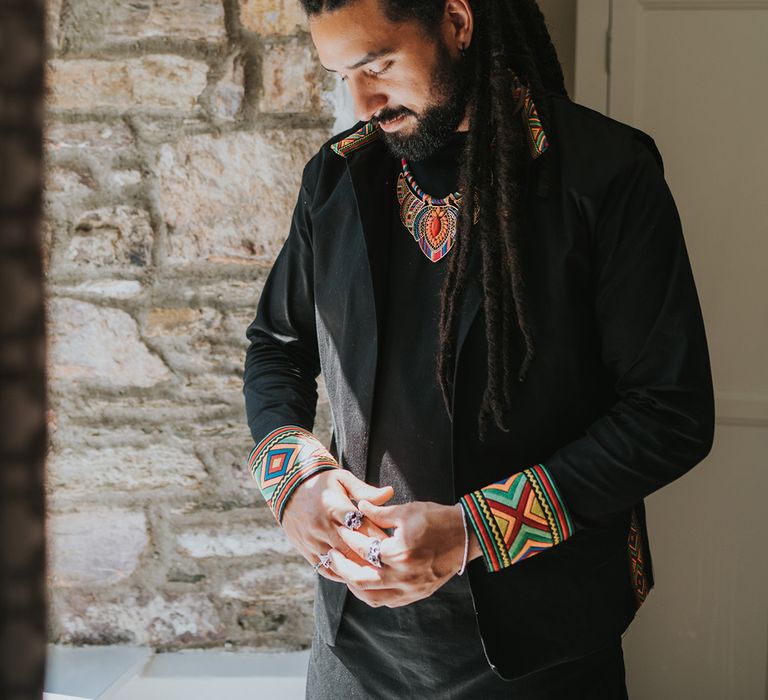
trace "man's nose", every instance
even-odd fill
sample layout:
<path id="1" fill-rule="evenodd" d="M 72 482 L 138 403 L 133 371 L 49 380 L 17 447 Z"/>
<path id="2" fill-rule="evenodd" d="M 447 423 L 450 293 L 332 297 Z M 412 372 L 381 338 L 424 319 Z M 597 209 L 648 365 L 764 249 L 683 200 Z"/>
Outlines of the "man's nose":
<path id="1" fill-rule="evenodd" d="M 388 97 L 379 91 L 378 91 L 363 78 L 354 82 L 350 81 L 350 88 L 352 96 L 355 114 L 358 120 L 365 121 L 369 121 L 375 113 L 385 106 L 388 101 Z"/>

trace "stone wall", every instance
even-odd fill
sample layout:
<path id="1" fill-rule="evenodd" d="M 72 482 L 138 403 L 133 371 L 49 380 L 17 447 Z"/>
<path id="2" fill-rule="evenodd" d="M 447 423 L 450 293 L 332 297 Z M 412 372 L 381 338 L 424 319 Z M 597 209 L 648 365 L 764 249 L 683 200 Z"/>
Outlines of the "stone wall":
<path id="1" fill-rule="evenodd" d="M 252 320 L 263 282 L 287 232 L 304 163 L 329 136 L 352 123 L 343 86 L 319 66 L 297 0 L 48 0 L 45 128 L 45 241 L 49 321 L 50 443 L 47 478 L 51 642 L 79 644 L 132 643 L 160 648 L 203 647 L 300 648 L 310 643 L 313 574 L 276 526 L 244 464 L 252 442 L 245 423 L 241 377 L 247 324 Z M 321 382 L 316 433 L 328 444 L 328 408 Z"/>
<path id="2" fill-rule="evenodd" d="M 244 333 L 254 314 L 261 286 L 287 232 L 303 164 L 333 132 L 339 85 L 318 65 L 298 0 L 63 0 L 49 3 L 45 130 L 46 219 L 51 436 L 47 480 L 51 641 L 76 644 L 137 643 L 163 648 L 222 645 L 295 648 L 308 643 L 311 627 L 312 570 L 289 548 L 247 471 L 245 461 L 252 444 L 245 421 L 241 377 L 246 341 Z M 327 441 L 327 406 L 321 402 L 318 434 Z"/>

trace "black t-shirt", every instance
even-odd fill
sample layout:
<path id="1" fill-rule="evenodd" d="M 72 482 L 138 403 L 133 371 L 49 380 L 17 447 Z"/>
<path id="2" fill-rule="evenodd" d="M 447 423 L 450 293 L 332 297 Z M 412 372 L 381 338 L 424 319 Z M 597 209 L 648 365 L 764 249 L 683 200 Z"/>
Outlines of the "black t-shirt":
<path id="1" fill-rule="evenodd" d="M 397 160 L 391 200 L 388 204 L 391 218 L 388 271 L 388 289 L 384 313 L 383 336 L 379 348 L 366 480 L 377 485 L 392 485 L 396 493 L 390 504 L 428 500 L 444 504 L 455 504 L 450 467 L 450 421 L 436 378 L 436 362 L 438 346 L 439 297 L 451 251 L 435 263 L 429 260 L 400 219 L 394 186 L 402 167 Z M 408 163 L 420 188 L 434 197 L 443 197 L 456 189 L 460 156 L 467 132 L 457 132 L 440 150 L 424 161 Z"/>
<path id="2" fill-rule="evenodd" d="M 438 347 L 439 295 L 451 251 L 436 263 L 429 260 L 400 220 L 395 185 L 401 166 L 397 160 L 390 202 L 381 205 L 390 211 L 392 224 L 389 251 L 388 291 L 378 361 L 366 480 L 377 485 L 393 485 L 395 494 L 390 504 L 419 500 L 450 504 L 456 503 L 458 495 L 453 493 L 450 445 L 450 421 L 436 379 L 436 358 Z M 506 697 L 508 686 L 491 671 L 483 652 L 466 575 L 454 577 L 428 598 L 406 606 L 372 608 L 349 593 L 333 653 L 364 685 L 373 673 L 377 697 Z M 418 185 L 432 196 L 443 197 L 456 189 L 460 156 L 467 132 L 458 132 L 430 159 L 409 164 Z M 336 688 L 339 698 L 354 689 Z"/>

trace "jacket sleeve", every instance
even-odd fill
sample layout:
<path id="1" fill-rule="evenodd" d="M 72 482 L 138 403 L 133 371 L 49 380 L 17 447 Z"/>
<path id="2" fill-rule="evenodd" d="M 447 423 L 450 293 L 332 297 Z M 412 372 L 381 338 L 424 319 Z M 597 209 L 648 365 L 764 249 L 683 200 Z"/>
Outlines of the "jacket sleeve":
<path id="1" fill-rule="evenodd" d="M 305 168 L 288 235 L 267 278 L 258 303 L 256 315 L 245 334 L 250 343 L 246 352 L 243 387 L 248 424 L 255 444 L 248 459 L 249 469 L 279 524 L 286 504 L 297 487 L 305 480 L 321 471 L 339 467 L 338 463 L 311 431 L 315 420 L 317 397 L 317 380 L 320 370 L 314 314 L 312 233 L 310 215 L 311 195 L 307 185 L 312 159 Z"/>
<path id="2" fill-rule="evenodd" d="M 582 436 L 561 447 L 540 464 L 526 465 L 508 477 L 463 496 L 460 501 L 480 543 L 486 571 L 497 571 L 563 542 L 577 530 L 596 525 L 625 510 L 694 467 L 710 452 L 714 435 L 714 402 L 711 371 L 703 319 L 677 209 L 663 174 L 663 165 L 657 149 L 635 138 L 632 162 L 611 179 L 597 210 L 591 242 L 594 283 L 594 311 L 598 326 L 602 362 L 612 378 L 617 399 L 607 412 L 592 422 Z"/>

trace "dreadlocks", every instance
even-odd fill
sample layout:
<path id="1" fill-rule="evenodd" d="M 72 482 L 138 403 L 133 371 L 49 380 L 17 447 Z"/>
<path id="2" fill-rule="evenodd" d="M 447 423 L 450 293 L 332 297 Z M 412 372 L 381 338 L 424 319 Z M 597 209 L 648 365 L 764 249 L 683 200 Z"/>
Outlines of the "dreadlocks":
<path id="1" fill-rule="evenodd" d="M 535 0 L 486 0 L 471 3 L 475 19 L 473 35 L 465 60 L 472 61 L 474 78 L 468 113 L 470 128 L 459 171 L 458 186 L 467 202 L 479 201 L 481 217 L 473 226 L 471 206 L 459 208 L 458 232 L 449 261 L 440 297 L 439 350 L 436 368 L 438 381 L 445 403 L 449 406 L 455 359 L 459 303 L 467 286 L 470 256 L 477 247 L 480 256 L 487 355 L 487 378 L 478 419 L 480 439 L 485 439 L 490 419 L 503 431 L 509 431 L 511 420 L 511 389 L 514 378 L 523 382 L 534 354 L 534 342 L 526 310 L 522 260 L 526 214 L 525 207 L 537 177 L 549 181 L 551 161 L 548 151 L 534 161 L 531 157 L 522 120 L 508 118 L 520 108 L 509 87 L 515 74 L 530 91 L 549 142 L 554 141 L 544 89 L 566 96 L 562 70 L 542 13 Z M 380 0 L 390 22 L 417 21 L 429 32 L 435 32 L 444 12 L 444 0 Z M 300 0 L 308 15 L 335 10 L 352 0 Z M 521 334 L 526 352 L 516 373 L 512 362 L 515 333 Z M 461 235 L 461 231 L 471 231 L 471 235 Z"/>

